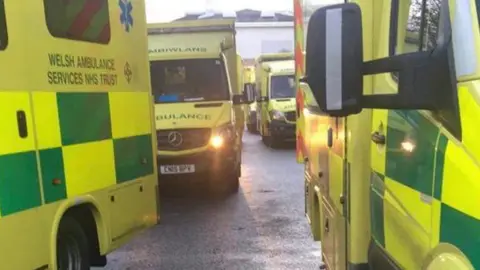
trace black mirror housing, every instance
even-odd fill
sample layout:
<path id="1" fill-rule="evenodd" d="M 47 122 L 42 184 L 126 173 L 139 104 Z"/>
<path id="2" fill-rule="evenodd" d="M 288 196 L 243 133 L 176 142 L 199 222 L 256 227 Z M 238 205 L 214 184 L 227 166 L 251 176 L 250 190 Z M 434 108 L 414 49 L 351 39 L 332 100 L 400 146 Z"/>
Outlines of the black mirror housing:
<path id="1" fill-rule="evenodd" d="M 309 85 L 320 108 L 330 115 L 339 117 L 358 113 L 362 111 L 363 77 L 362 71 L 363 57 L 362 20 L 360 7 L 354 3 L 347 3 L 323 7 L 316 10 L 310 19 L 308 26 L 308 35 L 306 49 L 306 74 L 304 81 Z"/>
<path id="2" fill-rule="evenodd" d="M 363 62 L 362 20 L 360 7 L 354 3 L 338 4 L 320 8 L 314 12 L 309 22 L 308 29 L 306 53 L 306 76 L 300 80 L 307 83 L 310 87 L 314 96 L 322 111 L 331 116 L 342 117 L 359 113 L 365 108 L 382 109 L 431 110 L 452 109 L 452 100 L 456 100 L 456 76 L 451 35 L 452 34 L 449 14 L 448 1 L 442 1 L 439 36 L 435 48 L 428 50 L 402 54 Z M 398 76 L 398 94 L 383 94 L 363 95 L 363 76 L 371 75 L 396 72 Z"/>
<path id="3" fill-rule="evenodd" d="M 255 91 L 251 85 L 245 85 L 244 88 L 244 92 L 243 92 L 245 97 L 246 103 L 250 104 L 254 102 L 255 100 Z"/>
<path id="4" fill-rule="evenodd" d="M 259 97 L 255 100 L 258 102 L 267 102 L 269 100 L 268 97 L 264 96 L 260 96 L 262 97 Z"/>
<path id="5" fill-rule="evenodd" d="M 244 95 L 236 94 L 234 96 L 233 94 L 232 101 L 233 105 L 238 105 L 245 104 Z"/>

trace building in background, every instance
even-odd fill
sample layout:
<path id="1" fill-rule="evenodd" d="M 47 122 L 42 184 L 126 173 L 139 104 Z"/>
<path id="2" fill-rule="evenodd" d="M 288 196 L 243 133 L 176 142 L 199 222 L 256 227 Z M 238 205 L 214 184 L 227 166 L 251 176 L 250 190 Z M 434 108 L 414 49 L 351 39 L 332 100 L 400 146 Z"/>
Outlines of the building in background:
<path id="1" fill-rule="evenodd" d="M 176 20 L 184 20 L 232 18 L 236 18 L 236 28 L 237 50 L 246 63 L 252 63 L 257 56 L 263 53 L 292 52 L 294 47 L 293 18 L 292 12 L 288 11 L 268 12 L 249 9 L 245 9 L 234 12 L 221 12 L 209 11 L 198 13 L 186 13 L 185 16 Z"/>

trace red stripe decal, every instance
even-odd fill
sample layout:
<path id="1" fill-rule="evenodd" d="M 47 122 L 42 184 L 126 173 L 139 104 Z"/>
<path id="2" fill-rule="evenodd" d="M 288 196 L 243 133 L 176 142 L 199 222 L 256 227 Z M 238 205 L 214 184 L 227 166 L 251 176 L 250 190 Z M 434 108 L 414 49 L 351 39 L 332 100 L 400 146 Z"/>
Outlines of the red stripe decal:
<path id="1" fill-rule="evenodd" d="M 303 14 L 301 5 L 299 0 L 295 1 L 294 2 L 294 15 L 298 25 L 302 28 L 303 28 Z"/>
<path id="2" fill-rule="evenodd" d="M 92 19 L 95 15 L 103 6 L 104 1 L 94 0 L 86 0 L 86 2 L 81 12 L 77 15 L 69 29 L 69 33 L 75 36 L 81 36 L 89 26 Z"/>
<path id="3" fill-rule="evenodd" d="M 108 22 L 103 28 L 99 36 L 99 38 L 98 40 L 103 43 L 107 43 L 109 41 L 110 35 L 110 26 Z"/>

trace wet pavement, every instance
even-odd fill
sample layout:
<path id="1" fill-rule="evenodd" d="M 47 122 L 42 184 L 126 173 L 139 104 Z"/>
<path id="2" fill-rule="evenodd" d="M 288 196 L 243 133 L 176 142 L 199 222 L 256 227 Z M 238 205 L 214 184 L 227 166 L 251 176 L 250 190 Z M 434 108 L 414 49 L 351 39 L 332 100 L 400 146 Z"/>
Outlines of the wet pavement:
<path id="1" fill-rule="evenodd" d="M 303 175 L 303 165 L 296 163 L 294 146 L 277 149 L 268 149 L 262 143 L 259 136 L 245 133 L 241 185 L 239 193 L 226 198 L 211 198 L 200 190 L 181 192 L 179 185 L 162 189 L 162 219 L 161 224 L 142 234 L 122 248 L 109 255 L 107 269 L 114 270 L 181 269 L 203 269 L 207 270 L 220 269 L 232 270 L 237 269 L 317 269 L 320 261 L 320 252 L 319 243 L 313 242 L 304 214 Z"/>

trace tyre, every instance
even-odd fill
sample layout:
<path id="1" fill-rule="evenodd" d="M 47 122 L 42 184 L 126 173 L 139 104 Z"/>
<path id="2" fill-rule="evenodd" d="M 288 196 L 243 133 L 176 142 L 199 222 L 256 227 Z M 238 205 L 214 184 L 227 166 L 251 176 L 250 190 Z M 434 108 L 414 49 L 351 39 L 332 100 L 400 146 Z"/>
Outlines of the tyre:
<path id="1" fill-rule="evenodd" d="M 225 164 L 220 173 L 211 176 L 210 185 L 210 189 L 212 193 L 215 197 L 219 196 L 222 197 L 237 193 L 238 193 L 239 188 L 240 162 L 230 162 Z"/>
<path id="2" fill-rule="evenodd" d="M 241 161 L 238 161 L 235 165 L 235 163 L 228 166 L 224 172 L 224 193 L 227 195 L 238 193 L 239 187 L 239 180 L 241 173 Z"/>
<path id="3" fill-rule="evenodd" d="M 265 146 L 270 147 L 270 138 L 271 137 L 267 136 L 262 135 L 262 141 Z"/>
<path id="4" fill-rule="evenodd" d="M 271 136 L 262 136 L 262 140 L 265 145 L 270 148 L 272 148 L 272 149 L 277 147 L 278 145 L 278 140 L 274 138 Z"/>
<path id="5" fill-rule="evenodd" d="M 69 216 L 62 217 L 59 227 L 57 237 L 57 270 L 89 270 L 90 268 L 89 248 L 88 243 L 87 236 L 79 223 L 73 218 Z"/>
<path id="6" fill-rule="evenodd" d="M 233 194 L 238 193 L 239 189 L 239 177 L 238 177 L 236 172 L 230 175 L 229 175 L 227 179 L 225 179 L 227 183 L 227 194 Z"/>
<path id="7" fill-rule="evenodd" d="M 247 124 L 247 128 L 248 132 L 252 134 L 256 134 L 257 132 L 256 125 L 254 124 Z"/>

